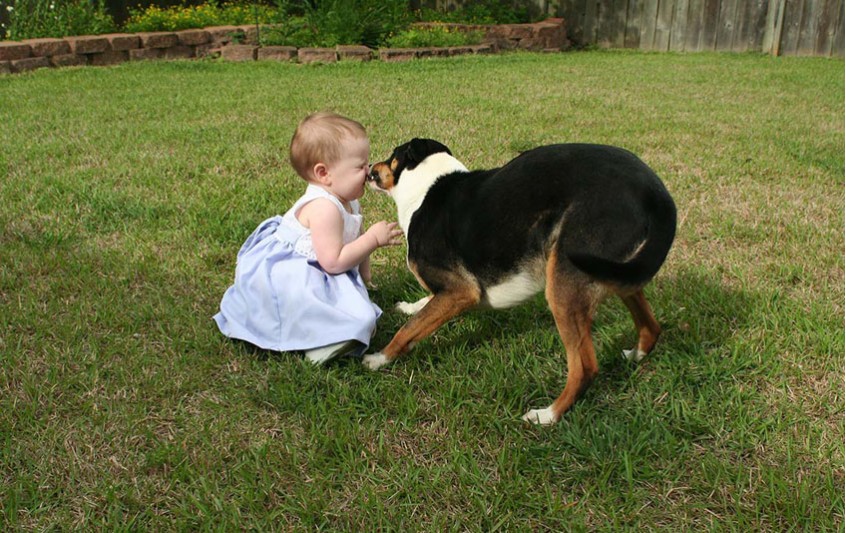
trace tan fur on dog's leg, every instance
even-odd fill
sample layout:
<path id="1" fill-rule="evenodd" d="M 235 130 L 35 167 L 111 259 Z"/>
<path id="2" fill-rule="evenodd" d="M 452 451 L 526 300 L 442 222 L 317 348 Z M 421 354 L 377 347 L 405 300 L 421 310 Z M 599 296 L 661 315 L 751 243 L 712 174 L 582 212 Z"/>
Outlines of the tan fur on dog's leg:
<path id="1" fill-rule="evenodd" d="M 660 326 L 657 322 L 647 301 L 642 290 L 638 290 L 637 292 L 631 295 L 621 297 L 631 314 L 638 332 L 638 344 L 634 349 L 624 351 L 623 356 L 630 361 L 639 362 L 652 351 L 661 332 Z"/>
<path id="2" fill-rule="evenodd" d="M 365 356 L 363 362 L 368 367 L 374 370 L 389 363 L 412 348 L 415 344 L 429 335 L 448 320 L 479 303 L 478 291 L 467 291 L 463 292 L 456 292 L 436 294 L 399 330 L 391 341 L 381 352 Z"/>
<path id="3" fill-rule="evenodd" d="M 582 286 L 568 280 L 557 271 L 553 252 L 547 266 L 547 281 L 546 296 L 566 351 L 567 361 L 567 380 L 564 390 L 556 400 L 546 409 L 530 410 L 523 416 L 523 420 L 540 425 L 548 425 L 556 423 L 579 397 L 598 373 L 598 365 L 591 336 L 591 328 L 594 311 L 600 298 L 593 296 L 590 284 Z"/>

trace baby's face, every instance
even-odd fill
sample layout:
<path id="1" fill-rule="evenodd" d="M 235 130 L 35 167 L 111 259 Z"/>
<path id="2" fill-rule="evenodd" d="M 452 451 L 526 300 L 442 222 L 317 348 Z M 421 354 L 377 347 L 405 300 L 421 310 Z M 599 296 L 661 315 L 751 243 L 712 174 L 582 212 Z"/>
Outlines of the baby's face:
<path id="1" fill-rule="evenodd" d="M 369 170 L 369 141 L 366 137 L 358 139 L 349 139 L 342 141 L 342 158 L 327 166 L 331 180 L 331 188 L 333 193 L 340 198 L 348 202 L 360 198 L 364 192 L 365 183 Z"/>

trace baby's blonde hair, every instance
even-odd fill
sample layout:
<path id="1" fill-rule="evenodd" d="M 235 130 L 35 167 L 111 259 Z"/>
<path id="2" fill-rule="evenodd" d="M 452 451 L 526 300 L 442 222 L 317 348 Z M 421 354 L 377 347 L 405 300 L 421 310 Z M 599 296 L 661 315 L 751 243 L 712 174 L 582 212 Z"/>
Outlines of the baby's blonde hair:
<path id="1" fill-rule="evenodd" d="M 341 143 L 346 140 L 367 138 L 366 130 L 360 123 L 337 114 L 330 112 L 317 112 L 306 117 L 298 126 L 291 141 L 290 150 L 290 161 L 295 170 L 300 176 L 308 181 L 312 180 L 312 170 L 317 163 L 333 164 L 342 158 Z"/>

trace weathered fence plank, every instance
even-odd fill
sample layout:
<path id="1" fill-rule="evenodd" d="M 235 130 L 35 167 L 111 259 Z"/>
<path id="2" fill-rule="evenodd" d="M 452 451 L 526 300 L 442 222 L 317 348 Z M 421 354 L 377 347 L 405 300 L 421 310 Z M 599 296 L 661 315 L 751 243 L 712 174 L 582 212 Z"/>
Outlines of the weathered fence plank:
<path id="1" fill-rule="evenodd" d="M 626 27 L 626 21 L 628 14 L 628 0 L 614 0 L 613 17 L 613 25 L 609 41 L 612 47 L 620 48 L 624 46 Z"/>
<path id="2" fill-rule="evenodd" d="M 705 0 L 704 10 L 703 25 L 700 51 L 710 51 L 716 49 L 717 29 L 719 22 L 720 4 L 720 0 Z"/>
<path id="3" fill-rule="evenodd" d="M 571 1 L 565 3 L 561 3 L 556 14 L 561 17 L 566 21 L 567 29 L 567 37 L 574 43 L 590 43 L 584 38 L 583 25 L 584 1 Z"/>
<path id="4" fill-rule="evenodd" d="M 801 26 L 804 13 L 804 2 L 794 2 L 788 1 L 785 5 L 785 16 L 782 31 L 780 53 L 797 54 Z"/>
<path id="5" fill-rule="evenodd" d="M 643 0 L 644 9 L 641 28 L 640 49 L 651 50 L 655 49 L 655 41 L 656 25 L 658 14 L 658 0 Z"/>
<path id="6" fill-rule="evenodd" d="M 559 0 L 557 13 L 567 21 L 568 37 L 578 45 L 635 48 L 647 50 L 700 51 L 754 51 L 783 55 L 800 55 L 844 56 L 844 0 Z"/>
<path id="7" fill-rule="evenodd" d="M 654 50 L 665 51 L 669 50 L 670 37 L 672 26 L 673 11 L 675 2 L 665 1 L 660 1 L 658 8 L 658 15 L 656 23 L 655 33 Z"/>
<path id="8" fill-rule="evenodd" d="M 703 0 L 689 0 L 688 8 L 688 12 L 683 42 L 683 49 L 686 51 L 696 51 L 700 49 L 704 17 L 704 5 Z"/>
<path id="9" fill-rule="evenodd" d="M 844 54 L 844 18 L 846 18 L 844 15 L 844 10 L 841 6 L 838 18 L 837 29 L 835 33 L 835 37 L 833 43 L 832 52 L 832 56 L 839 52 L 841 58 Z"/>
<path id="10" fill-rule="evenodd" d="M 624 48 L 640 48 L 641 28 L 643 21 L 643 4 L 638 0 L 629 0 L 627 8 L 627 16 L 625 25 Z"/>
<path id="11" fill-rule="evenodd" d="M 816 41 L 814 44 L 814 55 L 831 55 L 834 45 L 837 25 L 839 20 L 842 20 L 844 8 L 844 4 L 843 0 L 826 0 L 822 7 L 820 19 L 820 25 Z"/>
<path id="12" fill-rule="evenodd" d="M 587 0 L 585 2 L 583 31 L 586 37 L 590 39 L 590 42 L 595 43 L 597 42 L 597 35 L 596 30 L 598 26 L 598 6 L 599 2 Z"/>
<path id="13" fill-rule="evenodd" d="M 723 0 L 719 7 L 718 21 L 716 31 L 715 50 L 720 51 L 730 51 L 732 48 L 732 42 L 734 34 L 734 26 L 736 22 L 737 0 Z"/>
<path id="14" fill-rule="evenodd" d="M 844 18 L 846 18 L 846 12 L 844 9 L 844 1 L 840 0 L 838 3 L 836 22 L 832 25 L 833 31 L 833 37 L 831 40 L 831 44 L 830 55 L 838 55 L 843 58 L 844 52 Z"/>
<path id="15" fill-rule="evenodd" d="M 779 55 L 781 46 L 781 41 L 783 34 L 783 26 L 786 7 L 786 0 L 769 0 L 765 31 L 762 46 L 762 51 L 775 55 Z"/>
<path id="16" fill-rule="evenodd" d="M 596 42 L 599 46 L 607 48 L 613 46 L 612 41 L 613 35 L 616 31 L 614 24 L 614 16 L 613 11 L 615 8 L 615 0 L 608 0 L 604 2 L 597 2 L 596 23 L 595 28 Z"/>
<path id="17" fill-rule="evenodd" d="M 674 7 L 669 44 L 669 49 L 673 51 L 683 51 L 685 43 L 685 34 L 687 30 L 689 4 L 689 0 L 677 0 Z"/>
<path id="18" fill-rule="evenodd" d="M 767 8 L 770 0 L 747 0 L 744 21 L 744 26 L 741 32 L 742 39 L 738 41 L 737 51 L 762 50 L 761 44 L 763 41 L 767 20 Z"/>
<path id="19" fill-rule="evenodd" d="M 809 55 L 813 53 L 814 45 L 816 41 L 816 34 L 818 26 L 818 19 L 820 12 L 819 6 L 820 2 L 817 0 L 806 0 L 801 21 L 800 21 L 796 47 L 796 52 L 801 55 Z"/>

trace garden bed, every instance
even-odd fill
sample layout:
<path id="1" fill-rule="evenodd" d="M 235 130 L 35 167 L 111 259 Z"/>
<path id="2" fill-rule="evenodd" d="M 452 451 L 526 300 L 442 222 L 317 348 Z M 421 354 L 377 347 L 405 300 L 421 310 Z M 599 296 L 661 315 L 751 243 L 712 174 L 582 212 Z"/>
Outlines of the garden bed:
<path id="1" fill-rule="evenodd" d="M 261 26 L 219 26 L 173 32 L 123 33 L 102 35 L 36 39 L 0 42 L 0 73 L 18 73 L 41 68 L 90 65 L 95 66 L 113 65 L 127 61 L 184 59 L 216 57 L 234 61 L 277 60 L 304 63 L 322 62 L 327 63 L 343 60 L 367 61 L 373 59 L 385 61 L 404 61 L 418 58 L 451 56 L 464 54 L 489 53 L 512 49 L 543 51 L 561 51 L 569 46 L 564 19 L 553 18 L 533 24 L 477 25 L 448 25 L 459 31 L 482 31 L 485 36 L 483 44 L 467 46 L 412 48 L 381 48 L 376 50 L 363 46 L 339 46 L 331 48 L 299 48 L 284 46 L 259 46 Z"/>

